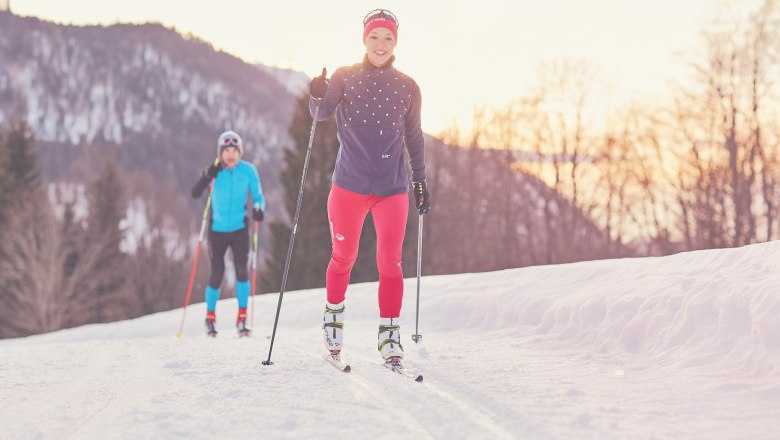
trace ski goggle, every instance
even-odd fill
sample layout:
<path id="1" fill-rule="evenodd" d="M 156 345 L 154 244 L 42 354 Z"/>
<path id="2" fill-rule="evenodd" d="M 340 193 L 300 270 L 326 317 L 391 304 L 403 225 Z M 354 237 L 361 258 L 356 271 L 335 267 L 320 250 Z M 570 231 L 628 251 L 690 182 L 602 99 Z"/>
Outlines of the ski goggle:
<path id="1" fill-rule="evenodd" d="M 375 9 L 367 14 L 364 19 L 362 24 L 366 25 L 371 19 L 383 17 L 384 18 L 394 21 L 397 28 L 400 24 L 396 16 L 391 12 L 387 10 L 381 9 Z"/>
<path id="2" fill-rule="evenodd" d="M 221 139 L 220 146 L 224 147 L 233 146 L 238 147 L 240 143 L 239 139 L 235 137 L 231 136 L 228 136 Z"/>

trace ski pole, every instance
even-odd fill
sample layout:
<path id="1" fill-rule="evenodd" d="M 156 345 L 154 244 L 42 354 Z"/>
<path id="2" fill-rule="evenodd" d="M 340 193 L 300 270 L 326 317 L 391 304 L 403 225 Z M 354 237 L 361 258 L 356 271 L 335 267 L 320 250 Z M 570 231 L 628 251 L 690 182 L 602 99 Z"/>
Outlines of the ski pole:
<path id="1" fill-rule="evenodd" d="M 415 334 L 412 335 L 412 339 L 416 344 L 421 340 L 422 336 L 418 331 L 419 318 L 420 298 L 421 262 L 422 264 L 422 249 L 423 227 L 423 214 L 420 214 L 418 218 L 418 236 L 417 259 L 417 290 L 416 309 L 415 330 Z"/>
<path id="2" fill-rule="evenodd" d="M 251 289 L 251 297 L 250 320 L 250 328 L 253 328 L 254 304 L 256 281 L 257 254 L 258 244 L 258 232 L 259 222 L 254 220 L 253 248 L 252 254 L 252 258 Z"/>
<path id="3" fill-rule="evenodd" d="M 318 102 L 315 109 L 311 127 L 306 156 L 304 162 L 302 176 L 298 195 L 297 202 L 285 264 L 284 268 L 277 308 L 273 329 L 268 355 L 268 359 L 262 362 L 263 365 L 272 365 L 271 356 L 277 328 L 283 296 L 285 289 L 289 268 L 300 213 L 305 182 L 312 145 L 319 113 L 320 102 Z M 323 67 L 322 78 L 326 76 L 326 69 Z"/>
<path id="4" fill-rule="evenodd" d="M 198 261 L 202 243 L 204 238 L 211 199 L 213 186 L 213 178 L 209 188 L 209 192 L 202 218 L 199 239 L 197 245 L 188 285 L 181 322 L 176 337 L 181 338 L 186 315 L 187 308 L 190 298 L 194 281 Z"/>

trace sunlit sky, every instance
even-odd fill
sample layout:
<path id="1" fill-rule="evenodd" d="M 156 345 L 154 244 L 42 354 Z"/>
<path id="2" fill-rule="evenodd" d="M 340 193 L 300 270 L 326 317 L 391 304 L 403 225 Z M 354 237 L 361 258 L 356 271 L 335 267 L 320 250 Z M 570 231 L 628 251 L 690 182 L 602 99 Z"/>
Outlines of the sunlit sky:
<path id="1" fill-rule="evenodd" d="M 593 86 L 605 107 L 615 108 L 625 101 L 650 101 L 664 95 L 670 83 L 690 75 L 689 61 L 703 55 L 702 29 L 723 12 L 724 4 L 740 10 L 755 10 L 762 0 L 586 0 L 486 0 L 463 2 L 436 0 L 391 0 L 271 1 L 249 0 L 10 0 L 12 12 L 68 24 L 110 24 L 118 22 L 158 22 L 184 33 L 191 33 L 248 62 L 295 69 L 314 77 L 325 66 L 331 72 L 339 66 L 353 64 L 363 58 L 362 18 L 374 8 L 386 8 L 398 15 L 400 24 L 395 66 L 417 80 L 423 94 L 422 125 L 425 132 L 435 134 L 455 123 L 467 129 L 475 106 L 498 107 L 524 94 L 538 82 L 541 65 L 562 60 L 584 60 L 596 70 L 601 87 Z"/>

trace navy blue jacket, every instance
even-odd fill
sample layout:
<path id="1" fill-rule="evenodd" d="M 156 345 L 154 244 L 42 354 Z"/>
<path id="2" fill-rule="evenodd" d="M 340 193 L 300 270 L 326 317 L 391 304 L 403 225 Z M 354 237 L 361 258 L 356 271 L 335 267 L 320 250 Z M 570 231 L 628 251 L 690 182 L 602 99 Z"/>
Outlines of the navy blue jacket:
<path id="1" fill-rule="evenodd" d="M 332 74 L 326 96 L 321 100 L 318 121 L 326 120 L 335 112 L 340 146 L 332 179 L 338 186 L 360 194 L 371 194 L 383 197 L 407 192 L 409 187 L 407 171 L 404 165 L 403 143 L 408 150 L 412 172 L 412 181 L 425 181 L 424 142 L 420 119 L 421 97 L 419 88 L 415 81 L 392 66 L 393 59 L 385 66 L 378 68 L 369 63 L 366 56 L 362 63 L 339 68 Z M 310 113 L 313 118 L 318 100 L 310 97 Z"/>

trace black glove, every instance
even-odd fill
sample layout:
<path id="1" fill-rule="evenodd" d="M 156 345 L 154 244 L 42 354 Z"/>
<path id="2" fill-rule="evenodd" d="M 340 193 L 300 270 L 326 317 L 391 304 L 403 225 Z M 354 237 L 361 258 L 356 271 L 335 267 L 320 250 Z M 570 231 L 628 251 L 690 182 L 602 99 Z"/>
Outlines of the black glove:
<path id="1" fill-rule="evenodd" d="M 223 168 L 222 162 L 216 159 L 214 163 L 205 168 L 202 174 L 210 179 L 214 179 L 217 175 Z"/>
<path id="2" fill-rule="evenodd" d="M 414 194 L 416 207 L 421 215 L 430 212 L 430 196 L 425 181 L 421 181 L 419 182 L 413 182 L 413 192 Z"/>
<path id="3" fill-rule="evenodd" d="M 323 68 L 322 75 L 314 78 L 310 83 L 310 94 L 313 98 L 320 99 L 325 98 L 328 88 L 329 81 L 326 77 L 326 70 L 327 69 Z"/>
<path id="4" fill-rule="evenodd" d="M 264 211 L 259 208 L 260 207 L 255 207 L 253 210 L 253 219 L 258 222 L 262 222 L 264 219 Z"/>

